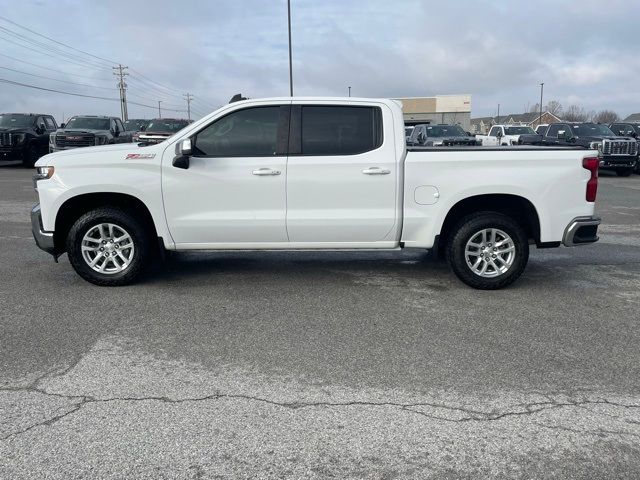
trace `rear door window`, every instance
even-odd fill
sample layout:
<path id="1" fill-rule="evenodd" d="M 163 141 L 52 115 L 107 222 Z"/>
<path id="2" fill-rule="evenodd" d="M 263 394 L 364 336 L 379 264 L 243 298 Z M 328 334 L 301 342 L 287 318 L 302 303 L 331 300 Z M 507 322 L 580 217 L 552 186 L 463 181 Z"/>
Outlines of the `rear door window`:
<path id="1" fill-rule="evenodd" d="M 374 150 L 381 146 L 383 141 L 381 111 L 379 107 L 367 106 L 302 106 L 301 117 L 301 155 L 327 156 L 350 155 L 359 154 Z"/>

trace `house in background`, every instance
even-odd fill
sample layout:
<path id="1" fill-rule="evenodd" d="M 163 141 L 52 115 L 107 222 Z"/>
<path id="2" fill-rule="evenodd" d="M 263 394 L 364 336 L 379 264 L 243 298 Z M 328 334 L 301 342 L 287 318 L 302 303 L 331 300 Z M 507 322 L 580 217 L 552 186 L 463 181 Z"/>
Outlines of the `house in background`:
<path id="1" fill-rule="evenodd" d="M 407 97 L 394 99 L 401 101 L 402 105 L 404 121 L 407 126 L 422 124 L 456 124 L 461 125 L 463 129 L 468 130 L 470 127 L 471 105 L 471 95 L 463 94 L 461 95 L 440 95 L 432 97 Z"/>
<path id="2" fill-rule="evenodd" d="M 531 112 L 519 114 L 511 114 L 498 117 L 480 117 L 471 119 L 471 133 L 486 135 L 492 126 L 497 124 L 510 125 L 525 125 L 534 128 L 541 124 L 546 124 L 557 123 L 562 121 L 559 117 L 545 110 L 540 117 L 540 112 Z"/>
<path id="3" fill-rule="evenodd" d="M 626 122 L 640 122 L 640 113 L 635 113 L 630 115 L 623 120 Z"/>

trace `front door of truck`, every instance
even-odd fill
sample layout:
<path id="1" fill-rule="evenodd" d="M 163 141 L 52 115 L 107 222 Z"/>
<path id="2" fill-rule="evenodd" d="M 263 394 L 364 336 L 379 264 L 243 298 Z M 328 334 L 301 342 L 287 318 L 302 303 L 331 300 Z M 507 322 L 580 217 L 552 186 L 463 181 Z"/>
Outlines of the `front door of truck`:
<path id="1" fill-rule="evenodd" d="M 324 105 L 302 103 L 292 106 L 290 147 L 287 175 L 287 227 L 290 241 L 310 244 L 319 243 L 366 243 L 387 241 L 395 232 L 398 170 L 393 129 L 392 113 L 387 107 L 362 104 Z M 390 125 L 386 131 L 382 125 Z M 403 136 L 403 132 L 397 132 L 397 136 Z"/>
<path id="2" fill-rule="evenodd" d="M 205 126 L 192 136 L 193 151 L 186 169 L 172 165 L 175 154 L 171 148 L 166 151 L 162 164 L 163 173 L 162 178 L 163 195 L 166 217 L 173 240 L 184 248 L 230 248 L 234 246 L 250 248 L 251 244 L 279 243 L 288 241 L 285 222 L 286 210 L 287 143 L 290 105 L 272 105 L 263 107 L 251 107 L 233 111 Z"/>

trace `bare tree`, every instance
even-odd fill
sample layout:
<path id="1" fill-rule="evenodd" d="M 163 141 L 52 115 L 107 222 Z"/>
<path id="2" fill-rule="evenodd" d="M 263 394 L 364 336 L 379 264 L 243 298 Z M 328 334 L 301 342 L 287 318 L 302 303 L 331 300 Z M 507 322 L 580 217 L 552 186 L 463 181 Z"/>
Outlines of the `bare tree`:
<path id="1" fill-rule="evenodd" d="M 593 117 L 593 121 L 599 123 L 610 124 L 616 122 L 620 120 L 620 116 L 615 112 L 611 110 L 603 110 L 596 113 Z"/>
<path id="2" fill-rule="evenodd" d="M 560 116 L 563 112 L 563 108 L 560 102 L 556 100 L 551 100 L 553 101 L 549 101 L 546 107 L 546 111 L 556 116 Z"/>
<path id="3" fill-rule="evenodd" d="M 529 112 L 532 113 L 539 113 L 540 109 L 540 104 L 538 103 L 536 103 L 530 107 Z"/>
<path id="4" fill-rule="evenodd" d="M 584 110 L 584 108 L 577 105 L 570 105 L 564 112 L 563 119 L 569 122 L 581 122 L 589 120 L 592 115 Z"/>

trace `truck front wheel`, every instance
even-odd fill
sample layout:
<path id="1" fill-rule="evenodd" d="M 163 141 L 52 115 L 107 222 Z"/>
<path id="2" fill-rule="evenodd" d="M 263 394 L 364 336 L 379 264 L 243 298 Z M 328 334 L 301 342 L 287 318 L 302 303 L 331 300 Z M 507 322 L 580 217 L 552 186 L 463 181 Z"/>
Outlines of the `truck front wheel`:
<path id="1" fill-rule="evenodd" d="M 129 284 L 136 280 L 143 271 L 148 259 L 150 241 L 143 225 L 136 217 L 120 209 L 111 207 L 101 207 L 84 214 L 74 223 L 69 232 L 66 243 L 69 260 L 75 271 L 84 279 L 99 286 L 117 286 Z"/>
<path id="2" fill-rule="evenodd" d="M 495 212 L 480 212 L 461 219 L 453 230 L 447 248 L 447 258 L 455 274 L 465 283 L 474 288 L 487 290 L 500 289 L 512 283 L 520 277 L 524 270 L 528 261 L 529 253 L 529 247 L 526 233 L 520 225 L 507 215 Z"/>

